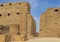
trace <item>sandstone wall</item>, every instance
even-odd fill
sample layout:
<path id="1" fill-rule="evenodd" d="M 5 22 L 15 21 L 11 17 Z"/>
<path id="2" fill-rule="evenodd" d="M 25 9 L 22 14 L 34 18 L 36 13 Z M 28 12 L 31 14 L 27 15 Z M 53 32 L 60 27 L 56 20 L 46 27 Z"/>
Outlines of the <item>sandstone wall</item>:
<path id="1" fill-rule="evenodd" d="M 11 2 L 13 3 L 8 3 L 0 4 L 0 26 L 1 24 L 0 29 L 0 34 L 3 34 L 4 36 L 1 38 L 4 38 L 5 35 L 5 38 L 5 39 L 2 40 L 6 40 L 1 42 L 9 42 L 18 41 L 22 41 L 22 42 L 26 40 L 28 40 L 28 39 L 31 35 L 32 34 L 33 35 L 32 38 L 34 35 L 31 33 L 34 32 L 32 31 L 37 32 L 33 30 L 35 29 L 36 29 L 35 26 L 37 24 L 33 24 L 36 23 L 33 21 L 35 21 L 33 17 L 31 16 L 30 11 L 30 4 L 27 2 Z M 33 28 L 32 29 L 32 27 L 33 27 Z M 5 31 L 5 29 L 6 29 L 6 30 Z M 2 31 L 3 31 L 3 32 L 2 33 Z"/>
<path id="2" fill-rule="evenodd" d="M 36 24 L 34 23 L 36 23 L 33 17 L 31 16 L 33 15 L 28 14 L 28 23 L 27 28 L 28 38 L 34 37 L 35 34 L 33 33 L 36 33 Z M 35 31 L 34 32 L 34 30 L 35 30 Z"/>
<path id="3" fill-rule="evenodd" d="M 60 37 L 60 8 L 49 8 L 46 12 L 46 13 L 41 14 L 40 21 L 40 37 Z"/>

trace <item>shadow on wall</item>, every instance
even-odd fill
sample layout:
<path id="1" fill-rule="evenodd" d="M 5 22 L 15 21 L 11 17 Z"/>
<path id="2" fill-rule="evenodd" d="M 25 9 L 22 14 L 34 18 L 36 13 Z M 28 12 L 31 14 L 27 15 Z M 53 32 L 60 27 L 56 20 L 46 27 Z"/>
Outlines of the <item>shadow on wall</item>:
<path id="1" fill-rule="evenodd" d="M 0 25 L 0 34 L 5 34 L 9 32 L 9 26 Z"/>

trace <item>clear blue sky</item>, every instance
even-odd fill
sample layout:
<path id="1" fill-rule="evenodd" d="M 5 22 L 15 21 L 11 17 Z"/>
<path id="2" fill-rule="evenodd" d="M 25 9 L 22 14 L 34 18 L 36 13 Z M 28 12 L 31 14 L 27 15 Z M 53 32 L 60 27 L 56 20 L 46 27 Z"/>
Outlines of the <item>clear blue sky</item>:
<path id="1" fill-rule="evenodd" d="M 47 8 L 56 7 L 60 7 L 60 0 L 0 0 L 0 3 L 13 2 L 17 2 L 21 1 L 19 2 L 23 1 L 21 2 L 25 1 L 24 2 L 28 1 L 31 5 L 31 13 L 34 18 L 35 18 L 36 22 L 37 32 L 39 31 L 39 18 L 41 14 L 45 12 Z"/>

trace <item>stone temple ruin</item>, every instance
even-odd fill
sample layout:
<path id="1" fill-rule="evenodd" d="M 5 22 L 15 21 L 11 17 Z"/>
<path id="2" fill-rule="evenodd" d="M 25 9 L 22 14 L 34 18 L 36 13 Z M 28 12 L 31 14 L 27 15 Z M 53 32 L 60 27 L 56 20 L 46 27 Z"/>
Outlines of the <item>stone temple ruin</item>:
<path id="1" fill-rule="evenodd" d="M 40 20 L 40 37 L 60 37 L 60 8 L 49 8 L 46 12 L 41 15 Z"/>
<path id="2" fill-rule="evenodd" d="M 19 41 L 23 41 L 27 40 L 31 37 L 34 37 L 36 33 L 36 23 L 34 19 L 30 13 L 30 4 L 27 2 L 15 2 L 11 3 L 8 3 L 0 4 L 0 42 L 8 42 Z"/>

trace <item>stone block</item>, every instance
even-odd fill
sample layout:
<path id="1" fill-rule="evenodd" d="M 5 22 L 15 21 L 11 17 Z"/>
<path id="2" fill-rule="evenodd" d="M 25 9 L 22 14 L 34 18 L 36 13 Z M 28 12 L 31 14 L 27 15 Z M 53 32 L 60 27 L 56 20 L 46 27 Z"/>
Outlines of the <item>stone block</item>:
<path id="1" fill-rule="evenodd" d="M 5 35 L 0 35 L 0 42 L 5 42 Z"/>

